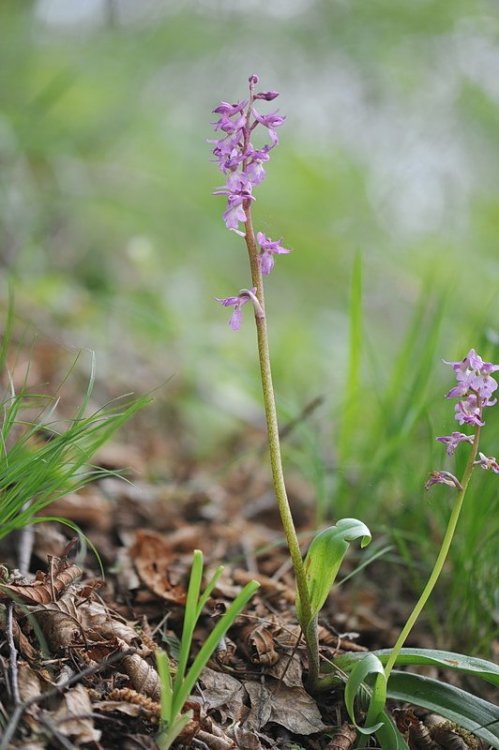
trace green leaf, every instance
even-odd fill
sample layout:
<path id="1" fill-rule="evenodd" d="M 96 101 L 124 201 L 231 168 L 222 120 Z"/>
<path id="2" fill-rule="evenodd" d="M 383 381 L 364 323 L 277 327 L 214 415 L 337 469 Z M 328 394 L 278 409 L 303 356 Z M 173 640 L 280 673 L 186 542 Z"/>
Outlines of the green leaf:
<path id="1" fill-rule="evenodd" d="M 338 459 L 340 464 L 344 463 L 348 458 L 353 436 L 359 423 L 358 414 L 362 401 L 359 397 L 362 347 L 363 342 L 362 307 L 362 256 L 359 250 L 355 257 L 353 267 L 349 309 L 349 352 L 343 412 L 341 417 L 338 444 Z"/>
<path id="2" fill-rule="evenodd" d="M 159 733 L 156 737 L 156 742 L 160 750 L 169 750 L 169 749 L 188 723 L 190 722 L 193 717 L 193 711 L 189 711 L 186 713 L 178 716 L 173 723 L 169 724 L 165 730 Z"/>
<path id="3" fill-rule="evenodd" d="M 207 584 L 205 589 L 203 593 L 200 597 L 198 603 L 196 614 L 196 623 L 202 611 L 215 587 L 224 571 L 224 565 L 218 566 L 209 582 Z"/>
<path id="4" fill-rule="evenodd" d="M 178 714 L 190 694 L 202 671 L 222 638 L 236 619 L 260 585 L 257 581 L 253 580 L 245 585 L 245 586 L 232 603 L 229 608 L 215 626 L 201 648 L 183 681 L 182 684 L 175 682 L 174 689 L 173 712 Z"/>
<path id="5" fill-rule="evenodd" d="M 161 650 L 156 650 L 156 662 L 161 684 L 161 720 L 168 725 L 170 725 L 174 717 L 172 717 L 172 699 L 173 695 L 172 680 L 169 658 L 165 651 Z"/>
<path id="6" fill-rule="evenodd" d="M 383 750 L 409 750 L 408 746 L 404 738 L 399 731 L 386 711 L 383 711 L 380 715 L 382 722 L 382 726 L 376 730 L 375 735 L 380 747 Z"/>
<path id="7" fill-rule="evenodd" d="M 328 528 L 316 535 L 310 546 L 304 563 L 310 602 L 311 614 L 313 619 L 321 609 L 331 589 L 350 542 L 360 538 L 362 547 L 367 546 L 371 540 L 371 534 L 366 525 L 356 519 L 347 518 L 337 521 L 336 525 Z M 309 622 L 303 622 L 303 615 L 299 597 L 297 597 L 296 609 L 303 631 L 307 632 Z"/>
<path id="8" fill-rule="evenodd" d="M 499 749 L 499 707 L 454 686 L 429 678 L 409 673 L 394 671 L 390 676 L 387 693 L 390 698 L 417 705 L 435 712 L 466 729 L 482 739 L 494 748 Z"/>
<path id="9" fill-rule="evenodd" d="M 499 687 L 499 666 L 483 659 L 446 651 L 435 649 L 403 648 L 396 661 L 396 665 L 432 665 L 442 668 L 456 670 L 469 675 L 481 678 Z M 344 671 L 349 672 L 357 662 L 364 658 L 364 653 L 348 653 L 335 659 L 335 665 Z M 392 652 L 389 648 L 372 652 L 384 665 Z"/>
<path id="10" fill-rule="evenodd" d="M 193 559 L 188 589 L 187 594 L 181 642 L 180 655 L 174 685 L 174 691 L 175 695 L 174 702 L 173 711 L 175 715 L 181 710 L 182 704 L 178 706 L 175 699 L 179 687 L 183 682 L 189 655 L 191 649 L 193 633 L 196 623 L 198 611 L 198 603 L 203 572 L 203 552 L 197 549 L 193 553 Z"/>
<path id="11" fill-rule="evenodd" d="M 383 721 L 375 723 L 384 708 L 386 701 L 386 679 L 382 665 L 379 659 L 372 654 L 367 654 L 361 661 L 357 662 L 350 675 L 345 687 L 345 703 L 350 719 L 360 733 L 368 735 L 378 730 L 383 725 Z M 365 696 L 366 692 L 369 697 L 369 705 L 366 718 L 366 726 L 362 727 L 357 723 L 355 716 L 355 699 L 360 695 Z M 374 684 L 367 692 L 365 689 L 365 679 L 371 675 L 375 675 Z"/>

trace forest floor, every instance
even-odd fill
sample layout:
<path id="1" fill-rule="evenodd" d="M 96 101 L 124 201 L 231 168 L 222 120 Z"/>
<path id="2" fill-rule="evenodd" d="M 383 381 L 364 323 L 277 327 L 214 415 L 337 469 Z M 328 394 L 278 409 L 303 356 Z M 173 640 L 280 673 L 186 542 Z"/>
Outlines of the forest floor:
<path id="1" fill-rule="evenodd" d="M 46 522 L 34 525 L 28 574 L 16 572 L 21 549 L 27 542 L 23 533 L 8 538 L 2 549 L 1 638 L 0 708 L 3 713 L 4 747 L 37 750 L 49 748 L 133 749 L 157 747 L 160 713 L 160 683 L 153 654 L 158 647 L 166 648 L 173 658 L 178 652 L 193 550 L 203 551 L 207 577 L 222 563 L 225 571 L 207 603 L 194 634 L 194 652 L 205 641 L 210 630 L 248 580 L 256 579 L 261 586 L 210 660 L 187 705 L 194 713 L 177 745 L 212 750 L 278 748 L 349 750 L 356 736 L 348 722 L 340 689 L 312 696 L 303 688 L 307 657 L 295 615 L 293 576 L 272 491 L 263 432 L 247 428 L 239 435 L 233 435 L 214 461 L 194 461 L 189 453 L 189 440 L 174 407 L 161 426 L 152 406 L 142 412 L 96 455 L 94 462 L 112 474 L 51 504 L 49 514 L 66 518 L 82 530 L 84 539 L 62 523 Z M 333 591 L 321 615 L 319 631 L 321 655 L 325 663 L 343 652 L 392 646 L 412 602 L 406 582 L 381 560 Z M 316 532 L 313 491 L 300 476 L 288 477 L 289 496 L 303 548 Z M 36 382 L 58 383 L 57 357 L 48 347 L 30 350 L 30 378 Z M 421 628 L 415 634 L 412 643 L 431 647 L 431 634 Z M 355 568 L 355 553 L 347 559 L 343 573 Z M 425 673 L 436 676 L 436 669 L 426 668 Z M 409 723 L 421 719 L 410 712 Z"/>

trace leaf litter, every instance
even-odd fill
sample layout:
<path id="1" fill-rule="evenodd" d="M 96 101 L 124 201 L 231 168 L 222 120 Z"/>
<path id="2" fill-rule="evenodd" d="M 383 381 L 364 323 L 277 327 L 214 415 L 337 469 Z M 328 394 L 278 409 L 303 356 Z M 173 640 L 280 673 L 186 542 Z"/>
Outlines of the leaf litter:
<path id="1" fill-rule="evenodd" d="M 48 511 L 81 527 L 85 537 L 73 538 L 74 530 L 59 523 L 36 523 L 30 573 L 23 575 L 16 570 L 16 539 L 6 539 L 0 567 L 0 693 L 1 747 L 34 750 L 50 748 L 155 748 L 160 718 L 160 683 L 154 656 L 156 648 L 167 649 L 174 666 L 182 625 L 193 549 L 204 551 L 207 579 L 221 563 L 226 567 L 209 600 L 194 634 L 194 647 L 198 650 L 221 615 L 250 579 L 259 580 L 260 588 L 217 649 L 185 707 L 194 713 L 175 745 L 213 750 L 278 748 L 349 750 L 357 736 L 347 721 L 340 692 L 313 697 L 302 687 L 306 666 L 305 651 L 294 609 L 294 586 L 266 468 L 261 459 L 261 435 L 238 435 L 243 459 L 222 473 L 219 467 L 233 454 L 231 445 L 216 467 L 196 463 L 185 451 L 185 443 L 137 421 L 126 445 L 115 441 L 102 448 L 96 464 L 116 472 L 129 468 L 127 481 L 111 475 L 55 501 Z M 326 660 L 346 651 L 391 645 L 399 612 L 386 606 L 381 588 L 356 586 L 354 598 L 345 589 L 332 594 L 319 626 L 320 651 Z M 290 496 L 301 534 L 307 540 L 314 531 L 313 493 L 301 478 L 289 477 Z M 157 476 L 157 455 L 161 455 L 162 475 Z M 87 540 L 100 555 L 99 563 Z"/>

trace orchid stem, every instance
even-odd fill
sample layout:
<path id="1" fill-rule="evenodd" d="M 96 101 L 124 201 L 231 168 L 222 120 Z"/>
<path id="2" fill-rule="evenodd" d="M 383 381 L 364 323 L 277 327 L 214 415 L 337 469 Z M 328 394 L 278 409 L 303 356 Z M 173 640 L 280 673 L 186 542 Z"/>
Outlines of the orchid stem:
<path id="1" fill-rule="evenodd" d="M 436 584 L 444 566 L 454 535 L 463 504 L 464 499 L 474 467 L 474 464 L 478 450 L 480 427 L 477 427 L 471 451 L 463 476 L 461 487 L 455 500 L 437 559 L 426 585 L 420 597 L 405 624 L 395 644 L 384 669 L 386 679 L 388 679 L 405 642 L 428 600 Z"/>
<path id="2" fill-rule="evenodd" d="M 292 562 L 303 616 L 303 622 L 311 623 L 312 619 L 309 594 L 302 556 L 286 490 L 282 465 L 277 414 L 271 369 L 266 316 L 255 315 L 260 369 L 267 428 L 270 458 L 274 488 L 281 520 Z M 263 310 L 265 311 L 263 279 L 258 257 L 258 249 L 252 224 L 251 209 L 249 205 L 244 205 L 247 218 L 245 225 L 245 239 L 248 251 L 253 286 L 256 288 L 256 295 Z M 319 676 L 319 653 L 316 632 L 310 633 L 310 628 L 303 628 L 309 663 L 309 682 L 312 686 L 316 684 Z"/>

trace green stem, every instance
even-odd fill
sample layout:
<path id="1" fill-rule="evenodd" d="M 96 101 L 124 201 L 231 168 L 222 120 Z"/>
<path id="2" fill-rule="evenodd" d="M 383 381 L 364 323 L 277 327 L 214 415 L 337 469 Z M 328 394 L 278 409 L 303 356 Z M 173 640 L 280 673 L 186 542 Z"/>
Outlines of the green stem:
<path id="1" fill-rule="evenodd" d="M 477 427 L 471 451 L 463 476 L 460 489 L 454 503 L 439 553 L 427 583 L 411 614 L 405 624 L 393 648 L 384 670 L 387 680 L 394 666 L 402 648 L 413 627 L 420 615 L 436 584 L 444 566 L 455 532 L 469 482 L 474 468 L 474 464 L 478 450 L 480 427 Z"/>
<path id="2" fill-rule="evenodd" d="M 260 370 L 267 427 L 270 458 L 274 488 L 281 520 L 292 562 L 303 616 L 303 623 L 311 624 L 312 616 L 308 589 L 303 561 L 286 490 L 282 465 L 277 414 L 272 378 L 266 317 L 255 315 Z M 253 229 L 250 205 L 245 205 L 247 220 L 245 224 L 245 239 L 248 251 L 253 286 L 256 288 L 256 295 L 263 310 L 265 311 L 263 279 L 258 258 L 258 248 Z M 302 627 L 306 642 L 309 664 L 309 683 L 314 686 L 319 677 L 319 654 L 316 632 L 312 635 L 309 627 Z"/>

